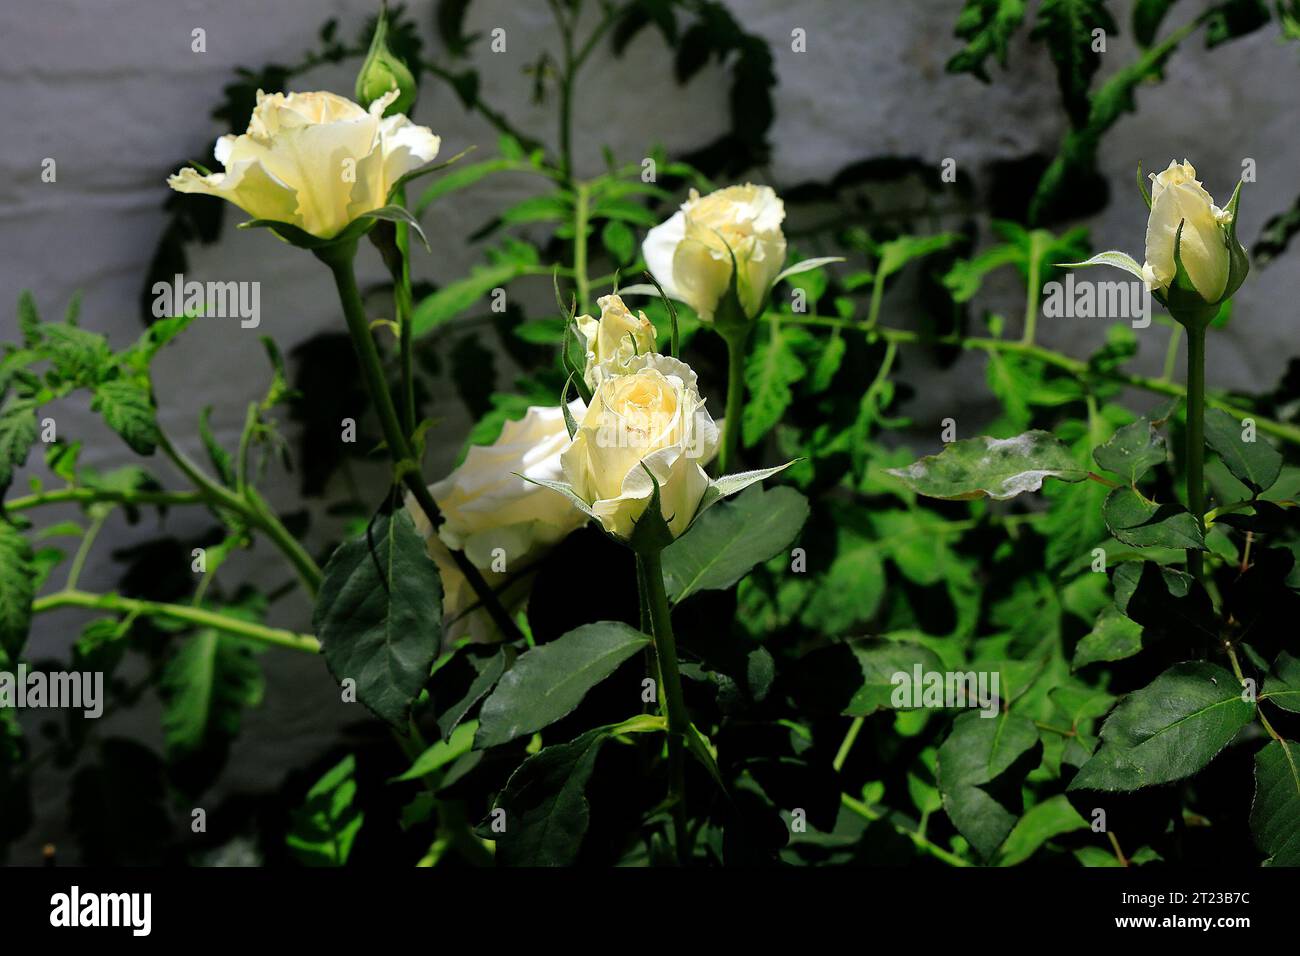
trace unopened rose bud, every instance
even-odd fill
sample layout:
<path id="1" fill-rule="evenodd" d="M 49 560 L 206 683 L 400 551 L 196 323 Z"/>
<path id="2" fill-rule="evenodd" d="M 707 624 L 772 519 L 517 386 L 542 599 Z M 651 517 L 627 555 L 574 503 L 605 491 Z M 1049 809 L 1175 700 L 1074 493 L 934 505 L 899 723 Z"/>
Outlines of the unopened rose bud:
<path id="1" fill-rule="evenodd" d="M 387 40 L 388 28 L 386 4 L 381 9 L 367 56 L 356 79 L 355 93 L 357 101 L 363 105 L 368 105 L 396 88 L 399 94 L 395 100 L 388 105 L 383 115 L 409 114 L 415 103 L 417 94 L 417 84 L 410 70 L 389 48 Z"/>

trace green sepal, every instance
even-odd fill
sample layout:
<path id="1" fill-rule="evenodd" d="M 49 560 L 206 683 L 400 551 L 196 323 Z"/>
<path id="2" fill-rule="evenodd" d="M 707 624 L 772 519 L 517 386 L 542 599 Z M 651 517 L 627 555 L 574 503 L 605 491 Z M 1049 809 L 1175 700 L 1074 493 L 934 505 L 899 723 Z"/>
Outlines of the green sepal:
<path id="1" fill-rule="evenodd" d="M 652 481 L 652 492 L 649 503 L 639 519 L 635 523 L 627 544 L 639 554 L 656 554 L 672 543 L 674 537 L 666 519 L 662 515 L 660 488 L 657 479 L 645 463 L 641 462 L 641 466 Z"/>
<path id="2" fill-rule="evenodd" d="M 560 405 L 568 437 L 572 441 L 578 430 L 578 425 L 569 407 L 569 389 L 573 386 L 574 376 L 570 373 L 562 390 L 560 401 Z"/>

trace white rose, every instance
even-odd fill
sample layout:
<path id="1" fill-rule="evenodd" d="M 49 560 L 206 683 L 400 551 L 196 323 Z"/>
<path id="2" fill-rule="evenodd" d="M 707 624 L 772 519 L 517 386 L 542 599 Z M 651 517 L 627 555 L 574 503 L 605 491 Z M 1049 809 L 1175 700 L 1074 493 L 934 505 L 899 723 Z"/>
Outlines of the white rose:
<path id="1" fill-rule="evenodd" d="M 478 596 L 455 562 L 446 544 L 436 535 L 431 534 L 429 521 L 412 495 L 406 494 L 405 506 L 421 536 L 425 539 L 427 552 L 437 567 L 443 591 L 443 625 L 441 647 L 445 651 L 465 636 L 478 644 L 500 640 L 501 635 L 489 612 L 481 606 Z M 506 587 L 508 574 L 494 572 L 489 569 L 481 569 L 483 580 L 495 591 L 506 613 L 512 616 L 522 608 L 527 598 L 529 582 L 525 577 Z"/>
<path id="2" fill-rule="evenodd" d="M 180 192 L 214 195 L 232 202 L 255 218 L 291 224 L 318 238 L 331 239 L 361 215 L 387 205 L 390 191 L 401 177 L 435 158 L 441 141 L 427 128 L 412 124 L 404 114 L 383 118 L 383 113 L 400 93 L 396 89 L 374 101 L 368 110 L 343 97 L 327 92 L 265 94 L 261 90 L 246 133 L 218 138 L 213 154 L 225 170 L 207 175 L 188 167 L 168 179 L 168 185 Z"/>
<path id="3" fill-rule="evenodd" d="M 1182 164 L 1172 161 L 1162 173 L 1152 174 L 1151 207 L 1146 234 L 1143 276 L 1149 288 L 1165 292 L 1173 281 L 1176 269 L 1174 255 L 1175 238 L 1181 222 L 1182 228 L 1179 254 L 1188 276 L 1205 302 L 1217 302 L 1223 295 L 1229 278 L 1230 258 L 1227 238 L 1223 227 L 1231 221 L 1231 214 L 1215 205 L 1211 196 L 1195 178 L 1195 169 L 1185 160 Z"/>
<path id="4" fill-rule="evenodd" d="M 653 485 L 647 468 L 659 485 L 662 513 L 674 537 L 683 533 L 692 521 L 710 482 L 702 467 L 716 451 L 719 433 L 698 392 L 695 373 L 683 362 L 654 352 L 633 357 L 621 374 L 602 375 L 571 444 L 561 455 L 563 472 L 572 493 L 585 502 L 606 531 L 626 541 L 651 500 Z"/>
<path id="5" fill-rule="evenodd" d="M 647 266 L 668 295 L 690 305 L 704 321 L 711 321 L 730 285 L 734 259 L 739 270 L 737 285 L 741 307 L 750 319 L 758 315 L 786 258 L 786 243 L 781 228 L 785 213 L 782 201 L 769 186 L 730 186 L 702 197 L 694 190 L 678 212 L 648 233 L 642 247 Z"/>
<path id="6" fill-rule="evenodd" d="M 519 421 L 508 421 L 494 444 L 471 446 L 463 463 L 442 480 L 428 486 L 445 519 L 437 533 L 448 547 L 460 550 L 479 568 L 491 568 L 497 548 L 510 571 L 524 567 L 529 561 L 582 525 L 587 519 L 579 510 L 529 479 L 558 480 L 562 474 L 560 455 L 569 443 L 561 408 L 532 406 Z M 569 405 L 575 418 L 585 414 L 583 403 L 577 399 Z"/>
<path id="7" fill-rule="evenodd" d="M 613 371 L 623 371 L 636 355 L 655 352 L 656 336 L 654 327 L 643 312 L 633 315 L 618 295 L 600 297 L 597 304 L 601 311 L 600 319 L 585 315 L 577 317 L 575 321 L 579 332 L 585 338 L 586 362 L 584 380 L 590 388 L 595 389 L 602 364 L 609 362 Z"/>

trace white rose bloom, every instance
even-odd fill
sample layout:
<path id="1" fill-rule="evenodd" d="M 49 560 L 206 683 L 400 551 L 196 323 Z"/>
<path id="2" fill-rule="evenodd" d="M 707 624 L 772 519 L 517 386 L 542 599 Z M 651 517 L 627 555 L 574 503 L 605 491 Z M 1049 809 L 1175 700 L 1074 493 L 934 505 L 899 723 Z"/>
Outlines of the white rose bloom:
<path id="1" fill-rule="evenodd" d="M 733 254 L 738 271 L 737 287 L 742 307 L 749 318 L 756 317 L 785 261 L 786 244 L 781 227 L 785 214 L 782 201 L 770 187 L 750 185 L 726 187 L 702 197 L 694 190 L 678 212 L 648 233 L 642 249 L 647 266 L 668 295 L 690 305 L 704 321 L 711 321 L 730 284 Z"/>
<path id="2" fill-rule="evenodd" d="M 445 519 L 438 534 L 448 547 L 460 550 L 479 568 L 491 568 L 496 548 L 502 549 L 508 570 L 520 569 L 541 551 L 558 542 L 586 521 L 586 516 L 547 489 L 526 479 L 558 480 L 562 475 L 560 457 L 569 442 L 561 408 L 532 406 L 521 420 L 507 422 L 494 444 L 471 446 L 462 465 L 429 488 Z M 582 401 L 570 402 L 570 412 L 577 418 L 586 413 Z"/>
<path id="3" fill-rule="evenodd" d="M 1180 223 L 1182 231 L 1179 253 L 1188 276 L 1202 298 L 1209 302 L 1219 301 L 1229 280 L 1230 256 L 1223 226 L 1231 220 L 1231 214 L 1214 204 L 1212 197 L 1195 178 L 1195 169 L 1186 160 L 1181 164 L 1172 161 L 1160 174 L 1152 174 L 1151 207 L 1146 234 L 1143 277 L 1149 288 L 1163 292 L 1168 289 L 1175 276 L 1174 244 Z"/>
<path id="4" fill-rule="evenodd" d="M 482 573 L 489 586 L 497 589 L 516 572 L 524 569 L 588 519 L 566 499 L 515 474 L 553 481 L 561 478 L 560 454 L 569 442 L 561 408 L 533 407 L 518 421 L 506 422 L 500 437 L 492 445 L 471 447 L 463 463 L 445 478 L 428 487 L 445 518 L 437 535 L 432 535 L 428 520 L 412 496 L 406 496 L 406 507 L 440 571 L 444 594 L 445 647 L 466 634 L 479 641 L 500 638 L 488 612 L 480 608 L 466 613 L 479 599 L 452 559 L 449 549 L 461 550 Z M 499 594 L 508 613 L 517 612 L 528 595 L 527 579 Z M 579 417 L 586 411 L 582 401 L 571 402 L 570 412 Z"/>
<path id="5" fill-rule="evenodd" d="M 597 304 L 601 311 L 600 319 L 585 315 L 577 317 L 575 321 L 579 332 L 585 338 L 586 362 L 584 380 L 590 388 L 595 389 L 602 364 L 610 363 L 609 368 L 615 371 L 623 371 L 636 355 L 655 352 L 656 336 L 654 327 L 642 311 L 634 316 L 617 294 L 599 298 Z"/>
<path id="6" fill-rule="evenodd" d="M 608 532 L 626 541 L 651 500 L 653 485 L 647 469 L 659 484 L 662 513 L 675 537 L 687 530 L 710 483 L 702 467 L 717 451 L 718 431 L 697 389 L 695 373 L 683 362 L 654 352 L 633 357 L 621 374 L 601 375 L 589 408 L 580 419 L 572 444 L 561 455 L 564 476 L 573 493 L 588 504 L 594 516 Z"/>
<path id="7" fill-rule="evenodd" d="M 225 171 L 204 175 L 189 167 L 168 178 L 168 186 L 180 192 L 214 195 L 234 203 L 254 218 L 289 223 L 318 238 L 331 239 L 361 215 L 387 205 L 391 189 L 402 176 L 428 163 L 437 155 L 441 141 L 428 128 L 414 125 L 401 113 L 384 119 L 383 113 L 400 93 L 396 89 L 374 101 L 368 110 L 343 97 L 327 92 L 265 94 L 261 90 L 246 133 L 218 138 L 213 154 Z"/>

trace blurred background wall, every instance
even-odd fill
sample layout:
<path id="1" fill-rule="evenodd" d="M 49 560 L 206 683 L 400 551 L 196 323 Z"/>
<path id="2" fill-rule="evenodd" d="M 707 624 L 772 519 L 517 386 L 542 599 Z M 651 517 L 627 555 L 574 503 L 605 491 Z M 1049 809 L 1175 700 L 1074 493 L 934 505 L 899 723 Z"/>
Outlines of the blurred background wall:
<path id="1" fill-rule="evenodd" d="M 330 16 L 350 38 L 377 6 L 370 0 L 9 0 L 0 10 L 0 310 L 5 340 L 18 337 L 12 307 L 21 288 L 31 288 L 46 317 L 56 317 L 76 290 L 85 294 L 82 325 L 106 333 L 118 348 L 139 334 L 141 284 L 165 221 L 166 176 L 186 154 L 207 162 L 213 138 L 224 130 L 209 114 L 236 66 L 295 61 Z M 990 163 L 1055 152 L 1065 124 L 1051 62 L 1022 30 L 1009 51 L 1010 72 L 993 67 L 991 85 L 943 71 L 960 44 L 952 35 L 961 0 L 726 0 L 746 28 L 771 43 L 777 75 L 772 164 L 752 175 L 778 187 L 827 178 L 850 163 L 876 155 L 913 155 L 935 166 L 950 156 L 980 184 Z M 1212 52 L 1191 41 L 1170 60 L 1165 82 L 1138 91 L 1138 113 L 1125 116 L 1105 140 L 1101 165 L 1112 186 L 1112 202 L 1090 224 L 1096 249 L 1123 248 L 1139 256 L 1146 212 L 1131 185 L 1137 160 L 1149 170 L 1188 156 L 1214 195 L 1225 201 L 1246 157 L 1257 161 L 1258 182 L 1243 195 L 1240 233 L 1249 246 L 1264 220 L 1300 195 L 1300 132 L 1295 103 L 1300 56 L 1269 27 Z M 198 322 L 154 364 L 163 427 L 188 451 L 197 455 L 196 416 L 209 404 L 218 438 L 233 446 L 249 400 L 260 396 L 267 380 L 259 335 L 273 335 L 286 352 L 314 334 L 341 325 L 329 274 L 313 258 L 278 242 L 268 231 L 236 232 L 234 209 L 219 242 L 191 248 L 187 278 L 261 281 L 262 327 L 244 330 L 233 320 Z M 647 29 L 619 59 L 601 50 L 584 71 L 575 100 L 575 154 L 579 173 L 600 168 L 602 146 L 628 161 L 660 142 L 671 154 L 704 145 L 726 125 L 726 70 L 711 64 L 679 88 L 661 36 Z M 266 702 L 249 715 L 213 801 L 243 790 L 274 789 L 286 769 L 327 750 L 354 719 L 321 662 L 285 652 L 264 655 Z M 1240 295 L 1233 323 L 1217 337 L 1214 384 L 1248 389 L 1271 386 L 1295 352 L 1300 273 L 1283 259 L 1258 275 Z M 507 52 L 475 54 L 485 98 L 506 108 L 520 130 L 550 144 L 555 138 L 554 103 L 534 104 L 528 67 L 556 36 L 546 4 L 478 0 L 470 5 L 468 30 L 507 29 Z M 425 225 L 434 249 L 414 255 L 415 277 L 442 283 L 465 274 L 482 253 L 462 239 L 531 186 L 501 177 L 440 202 Z M 923 428 L 952 413 L 978 418 L 985 393 L 981 358 L 967 355 L 954 369 L 927 376 L 906 410 Z M 497 134 L 480 116 L 466 113 L 449 89 L 430 80 L 414 116 L 442 136 L 444 157 L 478 143 L 483 157 L 493 153 Z M 61 434 L 85 439 L 83 462 L 104 469 L 134 458 L 79 400 L 56 413 Z M 107 551 L 159 533 L 156 517 L 130 528 L 116 516 L 82 582 L 87 589 L 111 589 L 120 573 Z M 1105 322 L 1064 318 L 1040 323 L 1039 341 L 1082 358 L 1103 342 Z M 446 473 L 470 422 L 448 385 L 437 411 L 446 418 L 428 456 L 431 477 Z M 67 610 L 38 618 L 30 656 L 64 656 L 85 616 Z M 156 701 L 147 700 L 96 729 L 161 742 Z M 281 564 L 260 546 L 222 571 L 273 586 Z M 1127 2 L 1112 5 L 1122 33 L 1109 39 L 1101 79 L 1134 56 Z M 293 85 L 351 93 L 356 61 L 312 71 Z M 49 761 L 38 774 L 37 805 L 64 799 L 70 771 Z M 1158 373 L 1168 331 L 1156 324 L 1140 334 L 1139 371 Z M 35 860 L 41 844 L 68 837 L 53 824 L 36 826 L 14 860 Z M 199 533 L 209 520 L 193 509 L 170 514 L 165 527 L 180 536 Z M 410 3 L 433 59 L 439 55 L 430 2 Z M 293 477 L 271 483 L 271 502 L 290 511 L 301 506 Z M 274 609 L 277 621 L 305 629 L 310 609 L 296 598 Z M 307 540 L 314 551 L 338 532 L 338 522 L 317 513 Z M 363 281 L 383 278 L 378 258 L 367 249 L 360 263 Z M 1206 4 L 1176 4 L 1167 26 L 1185 22 Z M 1009 275 L 1001 289 L 1013 316 L 1022 295 Z M 791 51 L 792 29 L 807 30 L 807 53 Z M 57 161 L 57 182 L 41 182 L 42 160 Z M 191 51 L 193 29 L 206 30 L 206 53 Z M 914 317 L 892 314 L 886 299 L 885 321 L 907 326 Z M 525 294 L 550 297 L 549 279 Z M 362 475 L 380 494 L 382 473 Z M 38 750 L 41 735 L 23 718 Z M 178 478 L 159 462 L 165 483 Z"/>

